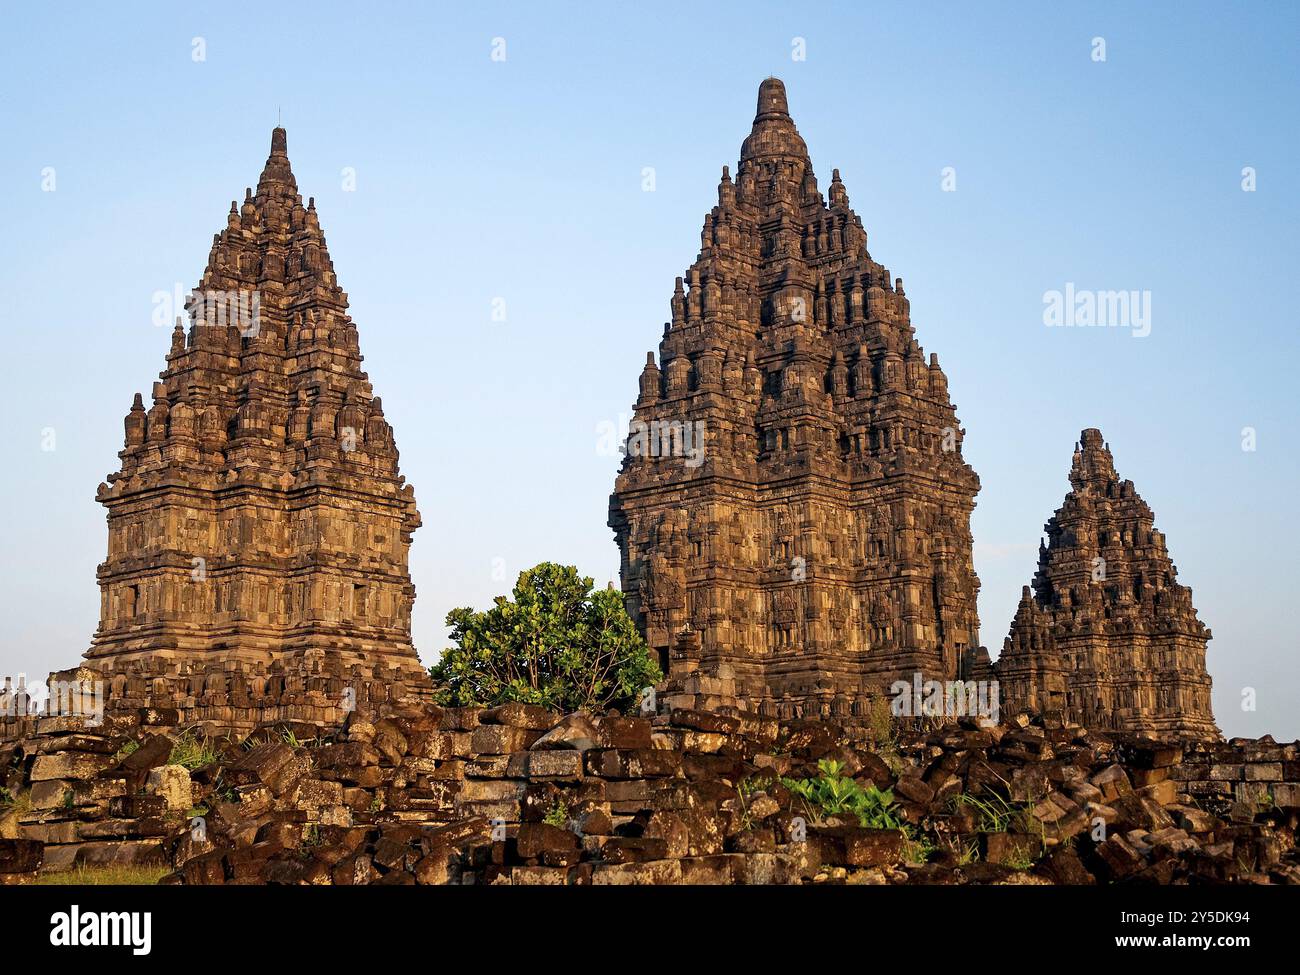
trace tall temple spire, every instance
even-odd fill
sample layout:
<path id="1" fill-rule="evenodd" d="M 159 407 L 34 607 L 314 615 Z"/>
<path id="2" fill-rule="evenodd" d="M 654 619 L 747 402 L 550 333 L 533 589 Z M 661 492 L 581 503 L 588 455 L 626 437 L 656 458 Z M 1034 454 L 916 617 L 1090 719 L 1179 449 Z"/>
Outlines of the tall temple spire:
<path id="1" fill-rule="evenodd" d="M 337 283 L 313 201 L 304 207 L 288 158 L 286 132 L 278 126 L 255 192 L 248 190 L 214 237 L 205 270 L 187 305 L 189 331 L 175 333 L 148 410 L 138 395 L 126 419 L 121 468 L 99 487 L 98 499 L 108 508 L 109 556 L 100 567 L 102 618 L 88 657 L 110 671 L 161 658 L 260 664 L 332 653 L 348 666 L 386 664 L 413 676 L 423 673 L 410 640 L 410 613 L 414 592 L 406 562 L 412 534 L 421 524 L 412 489 L 401 476 L 391 428 L 366 374 L 346 295 Z"/>
<path id="2" fill-rule="evenodd" d="M 836 170 L 828 205 L 819 190 L 805 143 L 794 125 L 783 82 L 769 77 L 759 87 L 757 110 L 733 182 L 725 170 L 716 205 L 705 218 L 698 257 L 672 290 L 670 325 L 659 347 L 659 376 L 643 369 L 635 417 L 647 430 L 671 432 L 645 443 L 634 433 L 610 504 L 610 522 L 621 550 L 623 587 L 630 608 L 652 645 L 667 659 L 688 627 L 699 646 L 682 665 L 714 676 L 731 673 L 751 703 L 862 695 L 918 670 L 937 677 L 956 674 L 978 638 L 969 520 L 979 480 L 961 457 L 961 432 L 938 360 L 928 363 L 911 327 L 909 302 L 888 271 L 867 253 L 867 238 Z M 690 451 L 672 430 L 692 431 Z"/>
<path id="3" fill-rule="evenodd" d="M 802 183 L 805 174 L 811 175 L 812 169 L 806 145 L 789 113 L 784 83 L 776 78 L 768 78 L 760 86 L 756 113 L 750 135 L 742 143 L 737 176 L 743 186 L 747 176 L 759 181 L 756 185 L 761 191 L 773 179 L 788 180 L 796 186 Z"/>
<path id="4" fill-rule="evenodd" d="M 770 76 L 760 84 L 756 114 L 756 121 L 771 117 L 779 116 L 789 118 L 789 112 L 785 86 L 781 80 L 773 76 Z"/>
<path id="5" fill-rule="evenodd" d="M 294 197 L 297 193 L 297 185 L 291 167 L 287 152 L 287 134 L 284 128 L 276 127 L 272 133 L 270 153 L 258 182 L 256 198 L 259 203 L 264 203 L 272 197 Z"/>
<path id="6" fill-rule="evenodd" d="M 1072 465 L 1070 480 L 1073 487 L 1077 490 L 1086 489 L 1090 486 L 1104 488 L 1116 478 L 1114 463 L 1109 447 L 1098 429 L 1090 428 L 1082 431 Z"/>

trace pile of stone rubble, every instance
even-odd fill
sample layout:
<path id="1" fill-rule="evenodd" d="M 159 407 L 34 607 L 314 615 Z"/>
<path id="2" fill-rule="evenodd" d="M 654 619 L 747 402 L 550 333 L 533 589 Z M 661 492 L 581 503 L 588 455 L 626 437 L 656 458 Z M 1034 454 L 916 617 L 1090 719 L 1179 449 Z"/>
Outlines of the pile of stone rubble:
<path id="1" fill-rule="evenodd" d="M 1295 837 L 1300 816 L 1300 752 L 1267 739 L 1184 745 L 1095 732 L 1024 714 L 992 729 L 965 722 L 884 742 L 863 726 L 812 720 L 775 721 L 751 714 L 678 710 L 654 718 L 557 714 L 513 703 L 486 710 L 397 705 L 333 729 L 284 721 L 225 738 L 175 724 L 176 714 L 162 709 L 112 710 L 96 728 L 72 718 L 44 718 L 34 735 L 0 745 L 0 883 L 28 882 L 39 873 L 81 866 L 153 864 L 172 871 L 162 882 L 198 884 L 425 884 L 1112 883 L 1300 883 Z"/>

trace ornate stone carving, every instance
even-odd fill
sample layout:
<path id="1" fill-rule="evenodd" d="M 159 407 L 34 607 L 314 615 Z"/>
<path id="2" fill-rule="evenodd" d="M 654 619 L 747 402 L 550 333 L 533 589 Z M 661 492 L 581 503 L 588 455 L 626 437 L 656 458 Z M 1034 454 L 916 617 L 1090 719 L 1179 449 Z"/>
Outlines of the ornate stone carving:
<path id="1" fill-rule="evenodd" d="M 422 669 L 410 640 L 410 615 L 414 592 L 408 570 L 408 546 L 420 520 L 411 488 L 400 474 L 391 428 L 366 376 L 346 296 L 337 282 L 312 199 L 304 206 L 287 158 L 285 130 L 277 127 L 257 189 L 231 208 L 226 225 L 214 238 L 207 269 L 188 304 L 188 331 L 178 323 L 148 411 L 138 393 L 126 418 L 121 467 L 97 492 L 108 513 L 109 553 L 97 572 L 102 595 L 101 622 L 86 657 L 101 671 L 126 671 L 176 658 L 196 667 L 288 666 L 328 652 L 336 669 L 362 664 L 422 680 Z"/>
<path id="2" fill-rule="evenodd" d="M 657 364 L 651 352 L 641 374 L 628 450 L 611 499 L 609 521 L 620 547 L 623 591 L 649 642 L 666 658 L 687 626 L 698 636 L 698 672 L 734 675 L 739 693 L 757 705 L 780 698 L 830 700 L 836 692 L 856 698 L 920 669 L 928 677 L 955 676 L 979 637 L 969 518 L 980 482 L 961 455 L 962 435 L 938 360 L 916 343 L 904 286 L 867 253 L 867 235 L 835 170 L 826 202 L 789 112 L 783 83 L 773 78 L 762 83 L 752 132 L 743 144 L 735 181 L 724 166 L 716 207 L 705 218 L 699 258 L 675 284 Z"/>
<path id="3" fill-rule="evenodd" d="M 1075 450 L 1070 475 L 1071 491 L 1045 528 L 1047 544 L 1040 543 L 1039 564 L 1031 587 L 1026 586 L 1001 655 L 994 668 L 1000 681 L 1003 706 L 1064 711 L 1068 719 L 1096 728 L 1195 738 L 1219 738 L 1211 708 L 1211 679 L 1206 671 L 1206 645 L 1212 634 L 1198 618 L 1189 588 L 1179 583 L 1162 534 L 1154 528 L 1153 513 L 1128 480 L 1120 480 L 1100 430 L 1085 429 Z"/>

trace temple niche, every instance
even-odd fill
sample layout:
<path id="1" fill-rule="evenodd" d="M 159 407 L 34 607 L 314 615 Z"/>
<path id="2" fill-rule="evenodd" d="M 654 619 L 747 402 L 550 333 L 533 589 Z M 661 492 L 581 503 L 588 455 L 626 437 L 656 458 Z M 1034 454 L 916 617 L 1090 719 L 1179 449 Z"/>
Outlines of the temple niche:
<path id="1" fill-rule="evenodd" d="M 956 677 L 979 643 L 970 519 L 980 481 L 961 455 L 963 437 L 937 356 L 925 354 L 916 339 L 903 283 L 868 254 L 867 235 L 836 169 L 824 196 L 788 109 L 784 84 L 771 77 L 760 86 L 757 113 L 734 177 L 724 166 L 716 205 L 704 220 L 699 257 L 675 284 L 662 340 L 643 366 L 626 456 L 611 498 L 609 522 L 620 548 L 622 586 L 629 609 L 677 682 L 707 676 L 751 706 L 786 712 L 816 713 L 834 699 L 859 702 L 898 679 Z"/>
<path id="2" fill-rule="evenodd" d="M 1128 480 L 1119 480 L 1109 448 L 1098 429 L 1085 429 L 1073 454 L 1069 494 L 1045 528 L 1046 542 L 1040 542 L 1039 565 L 1031 586 L 1026 586 L 1000 657 L 993 668 L 999 680 L 1003 706 L 1057 711 L 1090 728 L 1138 732 L 1162 737 L 1219 738 L 1211 708 L 1211 679 L 1206 670 L 1206 648 L 1212 632 L 1198 619 L 1189 588 L 1179 583 L 1163 534 L 1155 529 L 1153 513 Z"/>
<path id="3" fill-rule="evenodd" d="M 98 570 L 102 617 L 86 658 L 101 672 L 160 672 L 173 660 L 186 673 L 217 669 L 265 673 L 375 671 L 428 683 L 411 641 L 410 616 L 415 593 L 408 570 L 408 547 L 420 521 L 412 489 L 400 474 L 392 429 L 362 367 L 358 336 L 326 246 L 313 199 L 303 203 L 287 157 L 285 130 L 276 127 L 262 177 L 229 212 L 213 241 L 206 270 L 187 304 L 188 324 L 177 321 L 164 367 L 146 402 L 138 393 L 126 417 L 120 468 L 99 489 L 97 498 L 107 509 L 108 553 Z"/>

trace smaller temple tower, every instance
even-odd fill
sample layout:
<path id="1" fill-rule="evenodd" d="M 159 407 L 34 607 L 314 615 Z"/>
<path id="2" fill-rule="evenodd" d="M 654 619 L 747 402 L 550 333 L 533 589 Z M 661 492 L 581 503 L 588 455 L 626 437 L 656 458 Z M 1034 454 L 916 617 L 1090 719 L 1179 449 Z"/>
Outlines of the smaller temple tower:
<path id="1" fill-rule="evenodd" d="M 363 368 L 358 335 L 333 267 L 313 199 L 304 203 L 289 164 L 285 129 L 276 128 L 258 185 L 231 207 L 212 244 L 207 266 L 187 305 L 188 328 L 178 318 L 164 367 L 147 400 L 137 393 L 127 415 L 120 469 L 100 485 L 97 498 L 107 509 L 109 551 L 99 570 L 101 622 L 86 656 L 94 668 L 113 673 L 171 665 L 198 672 L 312 666 L 327 656 L 339 667 L 385 672 L 428 682 L 411 642 L 410 615 L 415 593 L 408 570 L 408 550 L 420 518 L 411 486 L 401 477 L 393 432 Z"/>
<path id="2" fill-rule="evenodd" d="M 1040 547 L 1038 569 L 1031 586 L 1026 586 L 996 668 L 1004 709 L 1026 706 L 1042 710 L 1062 709 L 1070 719 L 1090 727 L 1189 738 L 1220 738 L 1211 710 L 1211 680 L 1206 670 L 1206 645 L 1212 634 L 1198 618 L 1189 588 L 1179 583 L 1162 534 L 1154 528 L 1153 511 L 1138 495 L 1131 480 L 1119 480 L 1109 448 L 1098 429 L 1085 429 L 1075 450 L 1070 476 L 1071 490 L 1044 530 L 1048 538 Z"/>

